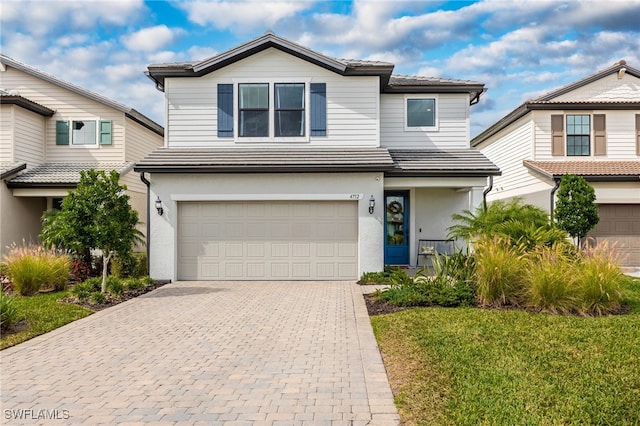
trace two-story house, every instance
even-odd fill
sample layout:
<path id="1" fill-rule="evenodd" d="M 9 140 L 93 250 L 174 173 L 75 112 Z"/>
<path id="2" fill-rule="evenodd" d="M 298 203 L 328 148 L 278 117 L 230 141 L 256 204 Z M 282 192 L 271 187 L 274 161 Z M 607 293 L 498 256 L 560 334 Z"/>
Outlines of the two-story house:
<path id="1" fill-rule="evenodd" d="M 249 280 L 353 280 L 365 271 L 382 271 L 384 264 L 415 265 L 419 257 L 419 239 L 445 240 L 452 214 L 481 204 L 488 177 L 500 171 L 477 150 L 470 149 L 469 106 L 477 102 L 484 89 L 483 84 L 467 81 L 392 75 L 393 65 L 385 62 L 334 59 L 267 32 L 262 36 L 226 52 L 198 62 L 149 65 L 147 74 L 166 95 L 166 117 L 165 148 L 157 150 L 134 166 L 148 183 L 152 201 L 159 209 L 150 213 L 150 265 L 153 278 L 189 280 L 214 279 Z"/>
<path id="2" fill-rule="evenodd" d="M 143 222 L 147 215 L 147 192 L 137 173 L 132 172 L 134 162 L 164 144 L 164 129 L 152 120 L 129 107 L 62 80 L 0 54 L 0 180 L 0 255 L 11 243 L 36 242 L 41 229 L 41 217 L 46 210 L 58 207 L 63 197 L 78 184 L 81 170 L 117 170 L 121 176 L 121 183 L 127 185 L 131 203 Z"/>
<path id="3" fill-rule="evenodd" d="M 590 235 L 597 240 L 608 240 L 614 243 L 623 254 L 623 263 L 628 266 L 640 266 L 640 70 L 621 61 L 612 66 L 582 79 L 524 103 L 473 139 L 470 143 L 501 168 L 502 175 L 496 178 L 492 189 L 487 196 L 488 201 L 518 197 L 552 212 L 561 175 L 572 174 L 583 176 L 594 188 L 599 209 L 600 221 Z"/>

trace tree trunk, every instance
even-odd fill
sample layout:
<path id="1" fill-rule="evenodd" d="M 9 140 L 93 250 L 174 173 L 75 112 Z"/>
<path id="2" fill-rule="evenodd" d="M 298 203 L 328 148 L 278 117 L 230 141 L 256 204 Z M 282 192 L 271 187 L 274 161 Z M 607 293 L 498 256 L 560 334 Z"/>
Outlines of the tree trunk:
<path id="1" fill-rule="evenodd" d="M 113 252 L 108 252 L 108 255 L 105 255 L 105 251 L 103 251 L 103 263 L 102 282 L 101 289 L 102 293 L 106 293 L 106 282 L 108 267 L 109 262 Z"/>

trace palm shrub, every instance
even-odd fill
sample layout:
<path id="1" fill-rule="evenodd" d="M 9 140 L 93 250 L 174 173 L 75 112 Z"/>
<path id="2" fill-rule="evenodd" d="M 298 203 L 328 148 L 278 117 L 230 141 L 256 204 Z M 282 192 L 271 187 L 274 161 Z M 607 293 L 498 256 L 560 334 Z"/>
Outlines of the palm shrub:
<path id="1" fill-rule="evenodd" d="M 8 274 L 12 281 L 14 286 L 14 290 L 21 295 L 26 296 L 32 295 L 46 287 L 56 290 L 63 290 L 68 282 L 71 264 L 69 257 L 65 254 L 54 249 L 46 249 L 40 246 L 30 245 L 18 246 L 14 244 L 5 258 L 7 266 Z"/>
<path id="2" fill-rule="evenodd" d="M 509 202 L 501 201 L 496 201 L 487 206 L 480 206 L 473 212 L 466 210 L 459 214 L 454 214 L 451 219 L 456 223 L 448 228 L 450 238 L 458 238 L 470 241 L 486 236 L 498 234 L 511 237 L 508 232 L 509 228 L 504 227 L 505 223 L 511 221 L 517 221 L 527 226 L 531 225 L 535 228 L 549 226 L 549 216 L 541 209 L 533 205 L 523 204 L 521 199 L 515 198 Z"/>
<path id="3" fill-rule="evenodd" d="M 527 266 L 527 259 L 520 249 L 513 246 L 505 237 L 495 236 L 492 238 L 486 237 L 477 241 L 475 249 L 475 264 L 474 275 L 478 302 L 484 306 L 518 305 L 522 299 L 525 282 L 524 278 Z"/>
<path id="4" fill-rule="evenodd" d="M 528 257 L 526 273 L 526 289 L 525 296 L 527 305 L 534 308 L 553 313 L 559 313 L 568 314 L 576 311 L 580 303 L 579 296 L 577 291 L 578 287 L 575 271 L 580 268 L 575 259 L 564 245 L 555 245 L 551 247 L 541 246 L 536 248 Z"/>

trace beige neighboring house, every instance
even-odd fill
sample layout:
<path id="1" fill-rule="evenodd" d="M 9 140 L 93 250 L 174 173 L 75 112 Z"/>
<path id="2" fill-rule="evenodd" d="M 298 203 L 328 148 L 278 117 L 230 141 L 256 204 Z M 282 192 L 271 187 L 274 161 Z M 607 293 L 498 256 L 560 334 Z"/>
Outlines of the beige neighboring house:
<path id="1" fill-rule="evenodd" d="M 135 162 L 163 144 L 164 127 L 129 107 L 57 78 L 0 54 L 0 180 L 0 253 L 5 253 L 11 243 L 37 241 L 41 226 L 41 216 L 46 210 L 57 207 L 64 196 L 78 184 L 81 169 L 117 170 L 121 176 L 121 183 L 127 186 L 132 205 L 138 212 L 141 221 L 147 221 L 146 187 L 132 170 Z"/>
<path id="2" fill-rule="evenodd" d="M 597 240 L 613 241 L 624 255 L 626 266 L 640 267 L 640 70 L 621 61 L 606 69 L 524 103 L 471 141 L 472 146 L 476 147 L 501 169 L 502 175 L 495 178 L 493 188 L 488 194 L 487 201 L 521 197 L 527 202 L 552 212 L 558 183 L 564 173 L 583 176 L 595 189 L 600 221 L 590 235 Z"/>

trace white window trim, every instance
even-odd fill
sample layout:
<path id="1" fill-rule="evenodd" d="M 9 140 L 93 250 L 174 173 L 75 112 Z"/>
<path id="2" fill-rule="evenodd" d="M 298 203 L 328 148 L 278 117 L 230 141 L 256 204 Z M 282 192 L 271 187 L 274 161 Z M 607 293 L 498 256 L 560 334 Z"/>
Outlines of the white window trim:
<path id="1" fill-rule="evenodd" d="M 405 131 L 410 132 L 431 132 L 439 130 L 439 96 L 436 94 L 405 94 L 403 101 L 403 126 Z M 433 126 L 408 126 L 408 116 L 407 105 L 409 99 L 434 99 L 435 103 L 435 115 L 434 119 L 435 125 Z"/>
<path id="2" fill-rule="evenodd" d="M 565 111 L 564 114 L 563 121 L 564 141 L 565 157 L 572 158 L 587 158 L 594 157 L 594 152 L 595 148 L 594 143 L 594 123 L 593 119 L 594 111 L 590 110 L 577 110 L 573 111 Z M 569 135 L 568 130 L 567 115 L 587 115 L 590 117 L 589 144 L 589 155 L 585 156 L 579 155 L 568 155 L 568 139 Z"/>
<path id="3" fill-rule="evenodd" d="M 99 141 L 100 137 L 100 122 L 105 120 L 101 120 L 101 118 L 72 118 L 68 119 L 69 125 L 69 142 L 68 147 L 75 149 L 79 149 L 96 148 L 100 147 Z M 83 122 L 92 121 L 96 123 L 95 144 L 73 144 L 73 123 L 77 121 L 85 121 Z"/>
<path id="4" fill-rule="evenodd" d="M 310 141 L 310 100 L 311 102 L 310 90 L 311 78 L 279 78 L 275 79 L 245 78 L 234 78 L 232 82 L 234 86 L 233 91 L 234 125 L 234 142 L 239 143 L 302 143 Z M 301 137 L 275 137 L 275 83 L 297 83 L 305 85 L 305 135 Z M 269 136 L 265 137 L 245 137 L 239 136 L 239 85 L 244 83 L 266 83 L 269 87 Z"/>

